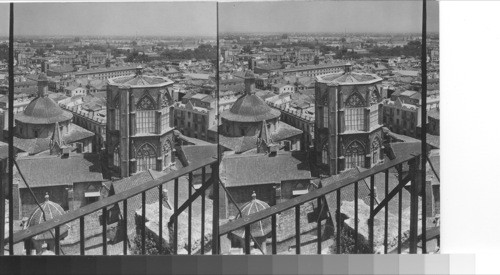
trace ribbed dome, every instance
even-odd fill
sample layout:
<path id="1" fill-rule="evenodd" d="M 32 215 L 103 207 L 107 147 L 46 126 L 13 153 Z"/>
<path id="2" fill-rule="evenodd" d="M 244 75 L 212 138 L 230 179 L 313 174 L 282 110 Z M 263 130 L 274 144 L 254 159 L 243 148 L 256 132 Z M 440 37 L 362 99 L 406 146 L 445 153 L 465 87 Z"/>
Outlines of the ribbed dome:
<path id="1" fill-rule="evenodd" d="M 221 115 L 221 117 L 230 121 L 245 122 L 260 122 L 264 120 L 269 120 L 277 118 L 281 115 L 280 111 L 272 108 L 267 105 L 263 100 L 254 94 L 244 94 L 234 103 L 230 110 L 225 111 Z"/>
<path id="2" fill-rule="evenodd" d="M 47 193 L 45 197 L 45 202 L 41 206 L 43 213 L 38 207 L 34 210 L 27 222 L 26 228 L 30 227 L 35 226 L 44 222 L 43 212 L 44 212 L 46 221 L 50 220 L 56 217 L 63 215 L 65 212 L 63 208 L 60 205 L 49 200 L 49 196 Z M 38 240 L 46 240 L 53 239 L 52 234 L 48 231 L 34 237 L 33 239 Z M 60 234 L 62 237 L 64 233 L 67 233 L 67 226 L 60 226 Z M 52 232 L 54 235 L 55 237 L 55 232 Z"/>
<path id="3" fill-rule="evenodd" d="M 256 199 L 256 194 L 254 191 L 252 195 L 252 200 L 243 206 L 241 210 L 243 216 L 248 216 L 268 208 L 270 207 L 268 204 L 260 200 Z M 251 235 L 254 237 L 264 237 L 268 235 L 271 231 L 271 222 L 270 218 L 267 218 L 251 224 L 250 229 Z M 243 238 L 245 237 L 245 230 L 242 228 L 235 230 L 232 233 L 237 236 Z M 240 214 L 235 218 L 241 218 Z"/>
<path id="4" fill-rule="evenodd" d="M 37 124 L 50 124 L 69 120 L 74 116 L 69 112 L 65 111 L 60 107 L 57 104 L 54 100 L 48 97 L 42 96 L 44 97 L 38 97 L 31 101 L 26 108 L 22 113 L 16 114 L 15 119 L 19 121 L 24 123 Z"/>

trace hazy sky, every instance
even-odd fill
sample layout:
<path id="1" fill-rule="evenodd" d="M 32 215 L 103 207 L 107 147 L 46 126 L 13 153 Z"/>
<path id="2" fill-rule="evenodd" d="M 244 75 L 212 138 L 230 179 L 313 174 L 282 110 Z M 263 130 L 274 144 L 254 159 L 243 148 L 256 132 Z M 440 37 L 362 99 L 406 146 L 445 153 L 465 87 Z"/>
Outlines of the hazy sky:
<path id="1" fill-rule="evenodd" d="M 343 32 L 347 29 L 347 32 L 421 32 L 422 1 L 375 1 L 345 1 L 271 2 L 219 3 L 219 27 L 221 32 Z M 438 8 L 438 3 L 429 1 L 427 7 L 427 28 L 428 32 L 437 32 L 439 19 Z"/>
<path id="2" fill-rule="evenodd" d="M 216 2 L 161 3 L 152 3 L 23 3 L 15 4 L 15 27 L 14 31 L 16 35 L 137 35 L 193 35 L 216 36 Z"/>
<path id="3" fill-rule="evenodd" d="M 0 36 L 8 36 L 9 30 L 9 4 L 0 3 Z"/>

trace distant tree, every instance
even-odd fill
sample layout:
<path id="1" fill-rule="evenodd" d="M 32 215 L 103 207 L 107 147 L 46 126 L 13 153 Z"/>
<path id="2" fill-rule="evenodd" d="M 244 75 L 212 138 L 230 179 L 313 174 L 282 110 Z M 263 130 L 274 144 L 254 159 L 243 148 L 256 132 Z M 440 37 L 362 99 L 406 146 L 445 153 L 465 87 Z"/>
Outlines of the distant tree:
<path id="1" fill-rule="evenodd" d="M 35 55 L 38 56 L 44 56 L 45 52 L 45 50 L 41 48 L 37 49 L 36 48 Z"/>
<path id="2" fill-rule="evenodd" d="M 250 53 L 252 48 L 250 45 L 245 45 L 242 50 L 244 53 Z"/>
<path id="3" fill-rule="evenodd" d="M 344 43 L 346 42 L 346 40 L 343 36 L 343 38 L 341 38 L 341 42 Z"/>

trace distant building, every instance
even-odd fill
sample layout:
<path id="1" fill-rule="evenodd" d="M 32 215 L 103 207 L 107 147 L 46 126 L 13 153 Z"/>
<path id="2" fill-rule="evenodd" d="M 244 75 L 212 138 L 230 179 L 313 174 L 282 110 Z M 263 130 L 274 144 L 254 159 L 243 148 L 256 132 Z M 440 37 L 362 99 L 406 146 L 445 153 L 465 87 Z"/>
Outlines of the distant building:
<path id="1" fill-rule="evenodd" d="M 350 63 L 344 64 L 346 63 L 335 63 L 331 64 L 322 64 L 318 65 L 300 66 L 293 68 L 285 69 L 282 71 L 284 76 L 310 76 L 314 77 L 315 76 L 333 73 L 338 73 L 343 71 L 347 67 L 351 68 L 352 65 Z"/>
<path id="2" fill-rule="evenodd" d="M 65 210 L 74 210 L 100 199 L 100 192 L 103 180 L 99 155 L 95 154 L 71 154 L 67 155 L 52 155 L 21 157 L 17 159 L 20 171 L 26 181 L 25 183 L 17 171 L 15 177 L 14 192 L 18 197 L 20 207 L 20 217 L 28 217 L 37 207 L 37 205 L 32 196 L 28 186 L 30 187 L 39 202 L 43 202 L 46 194 L 49 194 L 52 201 L 57 203 L 62 206 Z"/>
<path id="3" fill-rule="evenodd" d="M 274 143 L 287 150 L 300 150 L 300 138 L 302 131 L 285 123 L 280 120 L 280 111 L 270 107 L 260 98 L 255 93 L 254 87 L 255 83 L 255 76 L 251 71 L 247 71 L 245 75 L 245 94 L 239 97 L 230 109 L 221 113 L 221 124 L 219 128 L 219 143 L 224 149 L 240 153 L 256 148 L 258 137 L 262 132 L 264 124 L 271 138 Z"/>
<path id="4" fill-rule="evenodd" d="M 280 83 L 272 85 L 272 89 L 274 93 L 279 94 L 290 93 L 294 93 L 295 91 L 295 87 L 294 85 Z"/>
<path id="5" fill-rule="evenodd" d="M 107 117 L 106 142 L 108 166 L 122 177 L 127 177 L 135 173 L 151 169 L 157 171 L 161 171 L 169 167 L 173 162 L 174 134 L 171 120 L 173 100 L 168 89 L 174 82 L 164 77 L 142 75 L 142 67 L 138 67 L 134 75 L 117 77 L 108 80 L 109 84 L 107 94 Z"/>
<path id="6" fill-rule="evenodd" d="M 38 79 L 38 96 L 29 103 L 23 111 L 15 115 L 14 145 L 17 149 L 25 152 L 30 155 L 36 154 L 53 149 L 53 143 L 58 142 L 60 146 L 67 147 L 71 152 L 75 150 L 80 153 L 91 152 L 93 147 L 92 143 L 94 134 L 72 123 L 73 115 L 69 112 L 62 109 L 54 100 L 47 96 L 48 84 L 47 78 L 45 74 L 41 74 Z"/>
<path id="7" fill-rule="evenodd" d="M 311 174 L 305 153 L 301 152 L 285 152 L 280 152 L 225 155 L 222 159 L 220 166 L 220 179 L 240 209 L 251 199 L 251 195 L 254 191 L 259 195 L 259 199 L 272 206 L 294 197 L 308 193 L 310 186 L 311 178 Z M 221 218 L 224 219 L 237 216 L 239 212 L 231 200 L 230 200 L 225 193 L 221 199 L 220 207 L 221 211 Z M 302 169 L 298 169 L 299 165 Z"/>
<path id="8" fill-rule="evenodd" d="M 281 111 L 281 120 L 286 123 L 290 124 L 290 125 L 303 131 L 301 140 L 302 148 L 304 151 L 313 146 L 314 136 L 315 119 L 314 110 L 310 111 L 307 109 L 294 108 L 294 107 L 286 105 L 271 104 L 269 105 Z"/>
<path id="9" fill-rule="evenodd" d="M 217 125 L 217 120 L 216 115 L 217 111 L 216 106 L 216 101 L 212 96 L 204 94 L 196 94 L 182 98 L 182 102 L 177 102 L 173 104 L 174 116 L 174 126 L 184 135 L 203 140 L 208 140 L 208 129 Z"/>
<path id="10" fill-rule="evenodd" d="M 440 112 L 438 107 L 437 109 L 433 109 L 428 112 L 428 122 L 427 131 L 429 134 L 439 136 L 440 134 Z"/>
<path id="11" fill-rule="evenodd" d="M 350 72 L 350 66 L 346 66 L 345 71 L 340 73 L 329 74 L 317 77 L 315 104 L 315 149 L 317 164 L 324 169 L 325 173 L 329 175 L 335 175 L 345 170 L 358 167 L 370 168 L 383 160 L 382 149 L 383 134 L 382 127 L 382 115 L 381 78 L 371 74 Z"/>

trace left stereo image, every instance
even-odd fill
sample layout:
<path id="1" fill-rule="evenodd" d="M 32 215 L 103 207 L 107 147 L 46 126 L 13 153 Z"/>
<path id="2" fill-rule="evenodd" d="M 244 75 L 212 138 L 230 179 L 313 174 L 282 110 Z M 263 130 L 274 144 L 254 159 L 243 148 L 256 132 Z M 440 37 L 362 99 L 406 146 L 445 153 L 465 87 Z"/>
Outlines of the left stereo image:
<path id="1" fill-rule="evenodd" d="M 0 249 L 4 255 L 127 255 L 218 254 L 218 226 L 217 89 L 217 4 L 213 2 L 182 3 L 21 3 L 0 5 L 0 145 L 2 177 L 1 216 L 4 225 Z"/>

